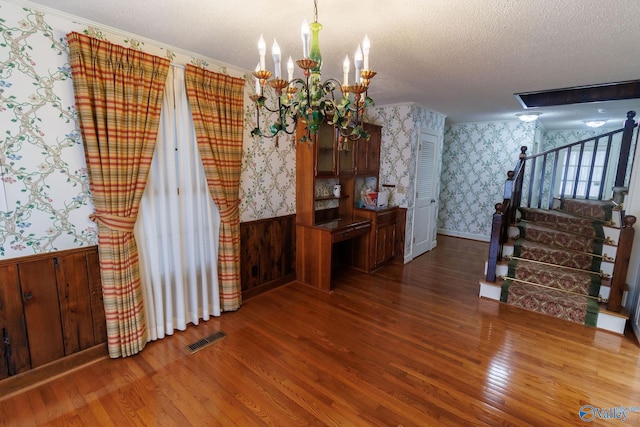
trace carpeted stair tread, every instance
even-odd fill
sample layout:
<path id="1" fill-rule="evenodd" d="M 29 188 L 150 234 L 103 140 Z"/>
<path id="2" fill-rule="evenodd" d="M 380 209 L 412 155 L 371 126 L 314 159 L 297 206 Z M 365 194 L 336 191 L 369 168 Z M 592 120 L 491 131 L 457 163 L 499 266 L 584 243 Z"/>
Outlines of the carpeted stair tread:
<path id="1" fill-rule="evenodd" d="M 562 291 L 585 295 L 598 296 L 600 291 L 601 279 L 598 274 L 539 263 L 531 261 L 511 259 L 508 264 L 508 277 L 556 289 Z"/>
<path id="2" fill-rule="evenodd" d="M 567 267 L 598 272 L 601 270 L 602 258 L 583 252 L 574 251 L 520 238 L 514 242 L 514 250 L 513 255 L 520 258 L 538 261 Z"/>
<path id="3" fill-rule="evenodd" d="M 510 280 L 505 280 L 502 285 L 501 301 L 521 308 L 534 311 L 555 317 L 595 327 L 597 322 L 597 316 L 599 311 L 597 301 L 594 299 L 583 296 L 578 296 L 559 291 L 542 288 L 538 286 L 515 282 Z"/>
<path id="4" fill-rule="evenodd" d="M 571 199 L 562 199 L 561 201 L 560 210 L 577 215 L 606 221 L 610 221 L 612 217 L 613 205 L 611 201 L 597 200 Z"/>
<path id="5" fill-rule="evenodd" d="M 603 220 L 593 219 L 581 217 L 577 217 L 573 214 L 557 210 L 549 210 L 521 207 L 519 210 L 521 214 L 521 219 L 539 224 L 543 224 L 553 228 L 583 235 L 604 238 L 605 234 L 603 228 Z"/>
<path id="6" fill-rule="evenodd" d="M 501 286 L 501 301 L 515 306 L 591 326 L 596 326 L 599 310 L 597 300 L 603 281 L 599 273 L 602 263 L 603 246 L 605 235 L 603 226 L 612 219 L 613 204 L 609 201 L 566 199 L 561 201 L 559 209 L 547 210 L 532 208 L 520 208 L 520 220 L 517 224 L 519 235 L 514 242 L 513 257 L 507 264 L 508 274 Z"/>
<path id="7" fill-rule="evenodd" d="M 570 249 L 571 250 L 590 253 L 602 254 L 602 239 L 595 237 L 590 237 L 563 231 L 543 225 L 524 221 L 520 221 L 517 225 L 520 232 L 520 237 L 529 240 L 557 247 Z"/>

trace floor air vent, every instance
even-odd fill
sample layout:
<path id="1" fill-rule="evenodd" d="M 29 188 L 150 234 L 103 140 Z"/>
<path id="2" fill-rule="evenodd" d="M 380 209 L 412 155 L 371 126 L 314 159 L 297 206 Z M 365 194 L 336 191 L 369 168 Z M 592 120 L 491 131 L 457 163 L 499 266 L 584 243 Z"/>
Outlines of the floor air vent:
<path id="1" fill-rule="evenodd" d="M 206 337 L 186 346 L 189 352 L 192 354 L 220 340 L 226 337 L 226 333 L 222 332 L 223 331 L 219 331 Z"/>

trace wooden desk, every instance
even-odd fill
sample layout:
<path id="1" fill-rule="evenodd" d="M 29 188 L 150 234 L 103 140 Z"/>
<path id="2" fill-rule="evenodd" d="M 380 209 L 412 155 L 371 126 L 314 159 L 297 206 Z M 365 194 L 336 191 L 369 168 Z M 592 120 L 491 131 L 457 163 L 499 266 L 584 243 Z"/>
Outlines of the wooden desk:
<path id="1" fill-rule="evenodd" d="M 336 220 L 311 226 L 299 224 L 296 225 L 296 244 L 297 248 L 296 265 L 297 281 L 328 292 L 331 290 L 331 273 L 333 262 L 333 244 L 352 239 L 354 245 L 353 252 L 366 251 L 369 246 L 369 238 L 371 227 L 371 220 L 362 218 Z M 367 267 L 358 265 L 358 256 L 348 262 L 355 267 L 363 270 Z"/>

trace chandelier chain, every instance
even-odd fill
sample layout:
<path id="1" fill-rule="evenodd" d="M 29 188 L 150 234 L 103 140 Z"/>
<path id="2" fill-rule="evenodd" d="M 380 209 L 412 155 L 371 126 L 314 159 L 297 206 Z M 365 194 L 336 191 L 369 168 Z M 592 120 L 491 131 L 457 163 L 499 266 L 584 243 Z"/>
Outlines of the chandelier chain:
<path id="1" fill-rule="evenodd" d="M 317 0 L 314 0 L 314 22 L 318 22 L 318 13 L 317 4 Z"/>

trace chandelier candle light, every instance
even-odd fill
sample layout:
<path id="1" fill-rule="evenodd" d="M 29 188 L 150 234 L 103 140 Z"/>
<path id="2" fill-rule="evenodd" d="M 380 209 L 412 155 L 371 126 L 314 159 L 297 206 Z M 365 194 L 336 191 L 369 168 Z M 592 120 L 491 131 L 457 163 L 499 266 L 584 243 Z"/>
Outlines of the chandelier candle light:
<path id="1" fill-rule="evenodd" d="M 343 62 L 343 83 L 331 78 L 323 82 L 321 76 L 322 58 L 319 45 L 319 33 L 322 27 L 317 18 L 317 0 L 314 0 L 314 22 L 309 25 L 305 19 L 302 25 L 301 34 L 303 45 L 303 58 L 295 62 L 303 71 L 304 79 L 294 78 L 294 62 L 290 56 L 287 62 L 287 80 L 281 77 L 281 53 L 279 45 L 275 39 L 272 48 L 272 56 L 274 64 L 274 72 L 267 71 L 265 66 L 266 44 L 261 34 L 258 44 L 259 60 L 253 75 L 256 79 L 256 94 L 251 96 L 256 105 L 256 126 L 250 134 L 254 137 L 276 138 L 276 144 L 280 134 L 295 134 L 298 118 L 307 123 L 307 134 L 301 138 L 299 142 L 313 142 L 312 135 L 316 135 L 323 121 L 338 128 L 339 142 L 344 144 L 348 140 L 369 139 L 370 135 L 364 130 L 362 122 L 365 108 L 374 102 L 367 94 L 370 81 L 377 73 L 369 69 L 370 40 L 366 35 L 361 46 L 359 44 L 354 56 L 355 76 L 353 84 L 349 84 L 350 61 L 348 55 Z M 260 111 L 265 108 L 269 113 L 277 113 L 277 119 L 268 127 L 269 133 L 264 135 L 260 128 Z M 266 83 L 275 90 L 277 97 L 277 108 L 268 107 L 264 90 Z M 339 89 L 341 93 L 336 97 L 335 92 Z"/>

